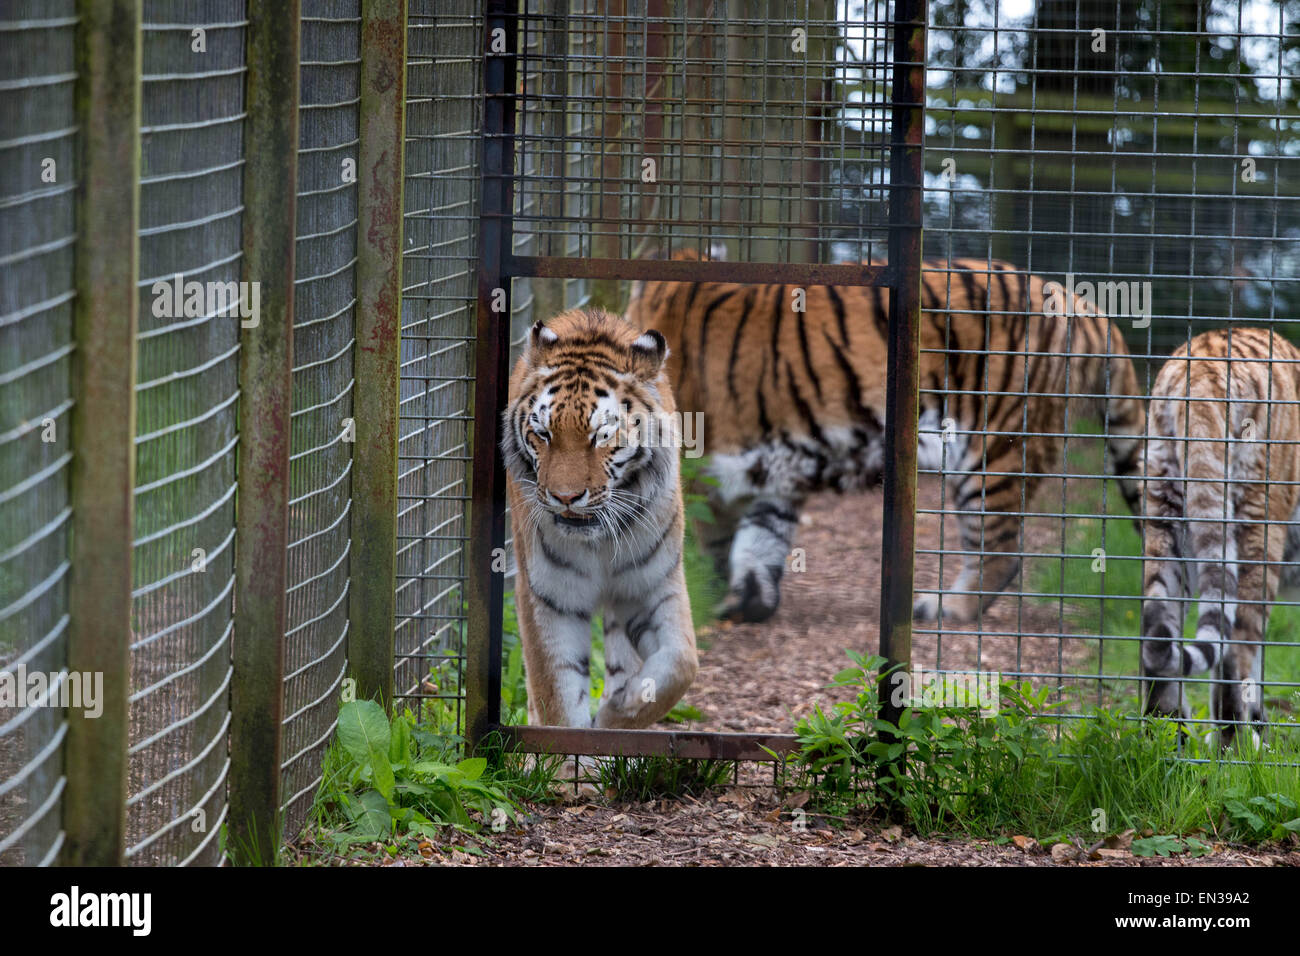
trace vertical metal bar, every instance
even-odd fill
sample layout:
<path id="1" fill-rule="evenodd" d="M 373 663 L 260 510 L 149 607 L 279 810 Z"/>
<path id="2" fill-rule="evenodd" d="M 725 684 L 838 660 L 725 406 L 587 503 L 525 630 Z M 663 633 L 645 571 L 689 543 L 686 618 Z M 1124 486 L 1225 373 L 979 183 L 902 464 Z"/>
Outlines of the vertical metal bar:
<path id="1" fill-rule="evenodd" d="M 359 699 L 379 698 L 386 706 L 392 705 L 394 673 L 396 546 L 403 220 L 404 116 L 406 80 L 406 0 L 365 0 L 362 7 L 360 127 L 358 160 L 359 210 L 354 412 L 357 432 L 354 449 L 351 584 L 349 615 L 349 667 Z"/>
<path id="2" fill-rule="evenodd" d="M 622 239 L 619 231 L 623 216 L 622 190 L 625 186 L 623 167 L 625 124 L 631 121 L 623 102 L 626 47 L 626 0 L 607 0 L 601 12 L 603 22 L 601 67 L 599 92 L 600 114 L 599 210 L 592 238 L 592 255 L 597 258 L 621 258 Z M 619 281 L 601 279 L 591 283 L 591 303 L 616 312 L 619 299 Z"/>
<path id="3" fill-rule="evenodd" d="M 884 467 L 880 652 L 890 665 L 909 666 L 911 655 L 912 596 L 914 576 L 915 516 L 919 384 L 918 363 L 921 275 L 925 53 L 927 0 L 898 0 L 895 4 L 892 100 L 889 261 L 895 280 L 890 298 Z M 895 706 L 892 681 L 881 683 L 881 714 L 887 720 L 896 721 L 903 707 Z"/>
<path id="4" fill-rule="evenodd" d="M 243 281 L 259 283 L 259 314 L 244 320 L 239 363 L 240 398 L 235 566 L 236 578 L 233 654 L 230 793 L 231 847 L 237 858 L 266 860 L 278 848 L 280 796 L 290 468 L 299 84 L 300 0 L 262 5 L 250 19 L 247 35 L 247 69 L 243 214 Z"/>
<path id="5" fill-rule="evenodd" d="M 505 473 L 498 446 L 500 416 L 506 402 L 509 365 L 510 278 L 503 268 L 511 248 L 513 197 L 517 29 L 516 6 L 506 0 L 486 0 L 483 67 L 484 95 L 480 221 L 480 252 L 477 291 L 473 463 L 468 551 L 468 641 L 466 669 L 466 738 L 472 748 L 500 721 L 500 674 L 504 575 L 493 571 L 493 552 L 504 546 Z M 493 50 L 494 44 L 503 44 L 504 49 Z"/>
<path id="6" fill-rule="evenodd" d="M 69 600 L 68 671 L 103 675 L 103 712 L 94 720 L 82 710 L 69 707 L 65 758 L 66 788 L 63 798 L 65 842 L 61 860 L 67 865 L 119 865 L 124 861 L 128 761 L 136 406 L 135 398 L 141 93 L 141 0 L 83 0 L 78 6 L 77 66 L 81 164 L 77 216 L 75 336 L 75 403 L 72 416 L 72 541 Z"/>

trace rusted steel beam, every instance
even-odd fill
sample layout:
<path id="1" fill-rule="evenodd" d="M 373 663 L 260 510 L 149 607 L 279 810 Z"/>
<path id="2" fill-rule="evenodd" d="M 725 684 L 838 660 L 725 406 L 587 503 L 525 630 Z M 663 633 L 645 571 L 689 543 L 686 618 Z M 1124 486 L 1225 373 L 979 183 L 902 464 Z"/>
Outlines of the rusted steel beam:
<path id="1" fill-rule="evenodd" d="M 911 656 L 919 381 L 918 358 L 921 295 L 922 211 L 926 0 L 897 0 L 895 7 L 892 103 L 889 259 L 896 279 L 890 295 L 883 498 L 880 654 L 892 665 L 908 666 Z M 894 723 L 903 707 L 894 706 L 891 681 L 881 682 L 881 714 Z"/>
<path id="2" fill-rule="evenodd" d="M 723 733 L 650 730 L 601 729 L 542 726 L 505 726 L 499 728 L 506 746 L 529 753 L 606 756 L 661 756 L 678 758 L 753 761 L 776 761 L 799 748 L 795 735 Z"/>
<path id="3" fill-rule="evenodd" d="M 509 273 L 516 276 L 578 278 L 614 278 L 628 280 L 701 282 L 731 282 L 751 284 L 776 283 L 813 286 L 820 285 L 858 286 L 889 284 L 895 273 L 888 265 L 773 263 L 655 259 L 632 260 L 510 256 L 506 260 Z"/>
<path id="4" fill-rule="evenodd" d="M 64 756 L 67 782 L 62 801 L 65 866 L 113 866 L 124 862 L 128 761 L 136 406 L 136 348 L 142 43 L 140 0 L 84 0 L 78 5 L 77 62 L 80 153 L 77 222 L 74 380 L 76 389 L 71 432 L 74 450 L 71 468 L 72 507 L 67 661 L 70 672 L 102 674 L 103 712 L 91 719 L 83 709 L 69 708 Z"/>
<path id="5" fill-rule="evenodd" d="M 243 184 L 243 281 L 260 283 L 260 309 L 255 323 L 241 330 L 235 609 L 231 695 L 230 846 L 237 859 L 272 854 L 279 844 L 284 659 L 290 471 L 299 85 L 299 0 L 262 5 L 247 26 L 245 157 Z"/>
<path id="6" fill-rule="evenodd" d="M 510 276 L 508 261 L 512 233 L 517 35 L 516 5 L 504 0 L 488 0 L 485 11 L 483 43 L 483 120 L 479 258 L 476 319 L 473 463 L 468 543 L 465 737 L 471 749 L 499 722 L 504 575 L 494 569 L 494 555 L 504 544 L 505 473 L 498 445 L 501 413 L 506 403 L 509 369 Z M 496 38 L 504 40 L 505 52 L 491 51 Z"/>
<path id="7" fill-rule="evenodd" d="M 349 602 L 349 668 L 359 699 L 378 699 L 390 707 L 393 698 L 399 411 L 404 149 L 404 102 L 406 83 L 406 0 L 365 0 L 362 7 L 358 215 L 357 290 L 354 410 L 357 437 L 353 447 L 351 588 Z"/>

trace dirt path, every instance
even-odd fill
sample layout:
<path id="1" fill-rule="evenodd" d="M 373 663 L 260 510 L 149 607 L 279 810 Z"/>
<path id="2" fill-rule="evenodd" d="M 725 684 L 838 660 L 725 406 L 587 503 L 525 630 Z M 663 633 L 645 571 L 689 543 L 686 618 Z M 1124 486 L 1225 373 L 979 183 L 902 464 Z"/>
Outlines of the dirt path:
<path id="1" fill-rule="evenodd" d="M 876 654 L 879 642 L 880 522 L 883 495 L 877 490 L 865 494 L 819 496 L 807 508 L 794 546 L 804 549 L 807 570 L 784 577 L 781 607 L 771 621 L 750 625 L 721 624 L 703 636 L 709 647 L 702 653 L 700 673 L 685 699 L 705 714 L 691 729 L 739 732 L 790 732 L 794 715 L 807 714 L 817 702 L 825 706 L 833 699 L 823 687 L 835 673 L 849 665 L 845 648 Z M 920 627 L 914 635 L 914 662 L 926 667 L 997 670 L 1003 673 L 1057 673 L 1086 656 L 1086 642 L 1067 637 L 1015 638 L 1013 633 L 1064 634 L 1068 631 L 1057 608 L 1031 599 L 1007 595 L 985 611 L 981 629 L 945 625 L 943 634 L 927 633 Z M 1060 550 L 1059 521 L 1044 520 L 1027 526 L 1025 552 L 1054 553 Z M 938 515 L 918 515 L 917 550 L 940 549 Z M 916 562 L 917 589 L 938 587 L 938 557 L 921 555 Z M 923 480 L 918 489 L 918 510 L 941 509 L 938 483 Z M 943 550 L 957 550 L 960 539 L 956 519 L 948 516 L 943 535 Z M 944 557 L 944 579 L 950 586 L 958 571 L 956 556 Z"/>
<path id="2" fill-rule="evenodd" d="M 1210 854 L 1194 859 L 1187 856 L 1138 858 L 1121 850 L 1089 857 L 1089 847 L 1074 847 L 1055 856 L 1032 840 L 999 844 L 985 840 L 921 839 L 895 828 L 831 827 L 826 820 L 809 815 L 798 826 L 771 791 L 740 789 L 696 800 L 691 798 L 617 806 L 585 802 L 535 808 L 526 819 L 483 844 L 469 843 L 476 852 L 412 840 L 395 857 L 381 856 L 380 865 L 573 866 L 1114 866 L 1299 866 L 1300 852 L 1279 850 L 1264 852 L 1215 843 Z M 331 865 L 352 862 L 299 845 L 297 859 Z"/>

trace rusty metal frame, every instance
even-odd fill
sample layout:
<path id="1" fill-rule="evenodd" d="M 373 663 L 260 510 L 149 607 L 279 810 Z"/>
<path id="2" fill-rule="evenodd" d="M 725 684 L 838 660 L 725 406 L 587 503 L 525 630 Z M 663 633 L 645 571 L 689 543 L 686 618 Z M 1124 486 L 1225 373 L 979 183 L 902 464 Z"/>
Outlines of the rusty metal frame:
<path id="1" fill-rule="evenodd" d="M 492 571 L 492 556 L 504 543 L 505 475 L 497 442 L 509 375 L 509 302 L 511 279 L 528 277 L 708 281 L 818 285 L 875 285 L 891 289 L 889 334 L 880 651 L 893 665 L 910 662 L 916 475 L 923 165 L 924 88 L 927 0 L 895 0 L 892 99 L 889 265 L 750 263 L 716 261 L 580 259 L 512 255 L 514 154 L 519 6 L 502 0 L 486 0 L 484 30 L 484 106 L 474 434 L 474 478 L 471 497 L 468 594 L 469 641 L 466 680 L 466 737 L 471 747 L 495 731 L 506 744 L 524 752 L 608 756 L 657 756 L 745 761 L 777 761 L 798 747 L 795 735 L 503 726 L 499 723 L 504 575 Z M 492 54 L 491 39 L 496 29 L 505 30 L 506 52 Z M 884 715 L 896 717 L 886 694 Z"/>
<path id="2" fill-rule="evenodd" d="M 928 0 L 895 0 L 892 100 L 889 258 L 899 271 L 890 297 L 883 488 L 880 654 L 891 668 L 907 668 L 911 662 L 919 396 L 919 339 L 921 296 L 926 31 Z M 887 680 L 880 683 L 881 718 L 896 724 L 902 709 Z"/>

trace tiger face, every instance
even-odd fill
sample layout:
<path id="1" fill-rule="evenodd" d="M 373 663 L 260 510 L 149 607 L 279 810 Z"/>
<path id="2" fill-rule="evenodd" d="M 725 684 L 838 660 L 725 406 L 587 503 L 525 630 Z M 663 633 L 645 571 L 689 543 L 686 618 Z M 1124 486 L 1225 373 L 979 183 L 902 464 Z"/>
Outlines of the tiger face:
<path id="1" fill-rule="evenodd" d="M 668 348 L 660 332 L 639 333 L 634 327 L 576 310 L 554 318 L 549 327 L 538 322 L 530 332 L 526 353 L 517 367 L 506 412 L 503 445 L 507 465 L 527 500 L 539 513 L 532 519 L 538 527 L 543 521 L 563 534 L 595 538 L 614 537 L 641 512 L 639 506 L 673 471 L 663 457 L 676 451 L 646 440 L 649 436 L 633 424 L 660 416 L 668 389 L 661 376 Z"/>

